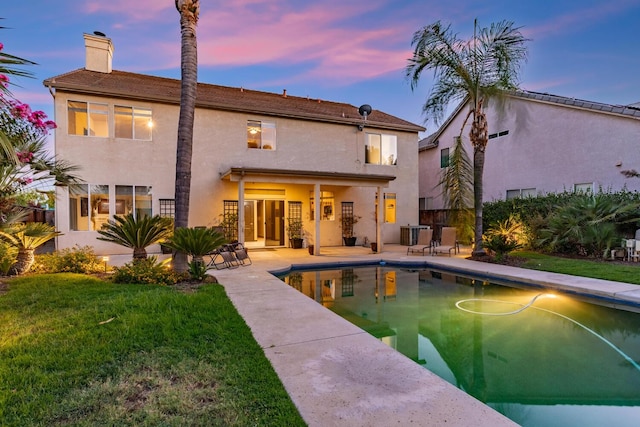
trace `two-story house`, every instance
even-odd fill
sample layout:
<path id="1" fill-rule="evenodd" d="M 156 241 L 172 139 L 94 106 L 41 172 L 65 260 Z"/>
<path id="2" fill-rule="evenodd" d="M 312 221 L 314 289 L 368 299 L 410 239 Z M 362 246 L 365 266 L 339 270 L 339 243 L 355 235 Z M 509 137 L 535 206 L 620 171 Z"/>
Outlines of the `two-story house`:
<path id="1" fill-rule="evenodd" d="M 418 133 L 425 128 L 375 109 L 364 115 L 357 106 L 320 99 L 291 96 L 284 91 L 279 94 L 199 83 L 195 115 L 189 226 L 216 226 L 224 219 L 236 221 L 238 239 L 250 247 L 280 247 L 288 245 L 287 226 L 289 219 L 302 219 L 307 242 L 315 245 L 317 254 L 321 246 L 342 245 L 341 217 L 351 215 L 359 217 L 355 230 L 359 245 L 366 239 L 377 242 L 379 251 L 384 243 L 400 242 L 400 225 L 418 223 Z M 79 173 L 85 183 L 68 188 L 56 188 L 56 228 L 64 234 L 57 239 L 57 248 L 90 245 L 100 254 L 127 253 L 126 249 L 96 239 L 98 230 L 108 219 L 121 214 L 173 216 L 174 210 L 174 190 L 178 118 L 180 105 L 180 80 L 112 70 L 113 43 L 101 34 L 85 34 L 86 67 L 44 80 L 44 84 L 53 93 L 55 110 L 55 156 L 82 167 Z"/>
<path id="2" fill-rule="evenodd" d="M 618 191 L 625 188 L 631 191 L 640 191 L 640 179 L 627 177 L 620 172 L 627 170 L 640 170 L 640 108 L 636 106 L 619 106 L 527 91 L 518 91 L 508 95 L 500 107 L 495 101 L 487 107 L 487 118 L 489 125 L 489 141 L 486 150 L 483 186 L 484 202 L 566 191 Z M 473 160 L 473 150 L 469 141 L 470 122 L 462 126 L 468 110 L 464 102 L 454 111 L 437 131 L 419 142 L 420 210 L 438 210 L 444 207 L 439 182 L 443 168 L 447 167 L 456 137 L 461 134 L 469 157 Z"/>

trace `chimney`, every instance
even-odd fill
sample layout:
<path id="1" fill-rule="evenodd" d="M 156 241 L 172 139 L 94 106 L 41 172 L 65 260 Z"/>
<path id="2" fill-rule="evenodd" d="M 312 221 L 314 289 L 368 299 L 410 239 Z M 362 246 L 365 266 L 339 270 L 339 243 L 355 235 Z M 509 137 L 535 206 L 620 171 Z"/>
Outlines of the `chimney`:
<path id="1" fill-rule="evenodd" d="M 101 32 L 95 31 L 94 34 L 84 34 L 85 45 L 86 49 L 86 59 L 85 70 L 107 73 L 111 73 L 112 69 L 112 60 L 114 48 L 110 38 Z"/>

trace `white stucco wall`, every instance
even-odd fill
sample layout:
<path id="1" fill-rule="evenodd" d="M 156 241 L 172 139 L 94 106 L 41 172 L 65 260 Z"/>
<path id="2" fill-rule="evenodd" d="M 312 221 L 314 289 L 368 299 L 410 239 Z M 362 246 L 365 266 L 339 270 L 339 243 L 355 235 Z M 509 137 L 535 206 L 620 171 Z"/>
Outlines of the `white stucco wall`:
<path id="1" fill-rule="evenodd" d="M 489 134 L 509 130 L 509 135 L 491 139 L 486 150 L 483 187 L 484 201 L 505 200 L 507 190 L 535 188 L 537 193 L 572 191 L 575 184 L 593 183 L 595 192 L 599 189 L 617 191 L 625 187 L 633 191 L 640 190 L 640 178 L 625 178 L 620 172 L 626 169 L 640 169 L 640 120 L 621 116 L 514 97 L 509 98 L 502 113 L 498 113 L 492 104 L 488 108 Z M 460 133 L 463 118 L 467 110 L 463 109 L 439 137 L 439 147 L 421 151 L 419 155 L 420 182 L 419 197 L 434 197 L 433 209 L 441 209 L 443 205 L 437 185 L 440 172 L 440 153 L 443 148 L 453 149 L 454 137 Z M 471 158 L 473 154 L 468 137 L 470 127 L 468 123 L 462 134 Z"/>
<path id="2" fill-rule="evenodd" d="M 217 224 L 223 211 L 223 200 L 238 200 L 237 183 L 220 180 L 220 174 L 232 167 L 244 167 L 390 175 L 397 176 L 383 192 L 397 194 L 397 223 L 383 225 L 385 243 L 400 242 L 400 225 L 418 224 L 418 183 L 417 132 L 401 132 L 367 128 L 362 132 L 352 125 L 324 123 L 242 113 L 197 109 L 195 120 L 189 224 L 195 226 Z M 159 213 L 159 199 L 174 199 L 176 142 L 179 106 L 72 94 L 57 90 L 55 97 L 55 119 L 58 125 L 55 136 L 56 156 L 81 167 L 80 176 L 87 184 L 130 185 L 153 186 L 153 213 Z M 152 141 L 67 135 L 67 100 L 107 103 L 112 110 L 114 104 L 152 109 L 154 125 Z M 372 187 L 323 186 L 322 190 L 335 192 L 336 221 L 321 222 L 322 245 L 341 245 L 341 231 L 338 219 L 341 201 L 354 201 L 355 213 L 363 218 L 356 226 L 356 235 L 374 240 L 375 234 L 374 208 L 376 189 Z M 57 191 L 56 226 L 63 234 L 57 241 L 58 248 L 90 245 L 100 254 L 130 253 L 128 249 L 97 240 L 96 231 L 70 231 L 69 226 L 69 204 L 67 190 L 62 188 Z M 367 131 L 397 135 L 398 166 L 369 165 L 364 162 L 364 135 Z M 275 122 L 277 131 L 277 147 L 274 151 L 247 149 L 246 134 L 247 119 Z M 312 230 L 313 224 L 309 218 L 309 192 L 313 190 L 313 185 L 245 183 L 246 188 L 285 189 L 286 200 L 303 201 L 303 215 L 306 230 Z M 112 213 L 115 198 L 111 193 Z M 114 135 L 112 123 L 109 135 Z"/>

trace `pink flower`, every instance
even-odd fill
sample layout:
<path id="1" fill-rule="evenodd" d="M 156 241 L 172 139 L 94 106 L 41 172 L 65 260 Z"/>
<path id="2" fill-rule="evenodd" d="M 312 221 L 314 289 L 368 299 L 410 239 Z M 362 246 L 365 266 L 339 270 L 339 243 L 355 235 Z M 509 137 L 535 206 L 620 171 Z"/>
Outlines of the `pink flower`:
<path id="1" fill-rule="evenodd" d="M 0 41 L 0 52 L 4 47 L 4 46 Z"/>

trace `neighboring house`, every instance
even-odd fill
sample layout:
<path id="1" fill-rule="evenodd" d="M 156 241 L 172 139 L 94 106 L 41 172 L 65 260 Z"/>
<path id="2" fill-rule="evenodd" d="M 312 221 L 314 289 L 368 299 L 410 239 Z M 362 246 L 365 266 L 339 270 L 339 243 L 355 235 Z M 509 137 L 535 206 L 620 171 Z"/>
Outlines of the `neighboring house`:
<path id="1" fill-rule="evenodd" d="M 365 119 L 353 105 L 300 97 L 205 84 L 200 83 L 198 89 L 195 117 L 189 226 L 216 226 L 225 218 L 237 222 L 237 238 L 251 247 L 288 246 L 287 219 L 302 219 L 307 242 L 317 247 L 342 245 L 341 216 L 352 213 L 361 218 L 354 228 L 360 245 L 367 238 L 380 244 L 400 242 L 400 224 L 418 223 L 418 173 L 417 144 L 422 127 L 376 110 Z M 55 134 L 55 156 L 82 167 L 80 175 L 86 183 L 72 188 L 57 187 L 56 228 L 64 234 L 57 239 L 57 248 L 90 245 L 100 254 L 129 253 L 125 248 L 96 239 L 100 226 L 114 215 L 127 213 L 173 216 L 177 132 L 180 98 L 180 80 L 112 70 L 113 45 L 108 37 L 85 34 L 86 67 L 45 80 L 43 84 L 53 92 L 57 127 Z"/>
<path id="2" fill-rule="evenodd" d="M 505 100 L 501 111 L 492 103 L 486 111 L 489 125 L 489 141 L 486 151 L 483 186 L 484 202 L 566 191 L 617 191 L 626 188 L 633 191 L 640 190 L 640 178 L 625 178 L 621 170 L 640 170 L 640 108 L 636 106 L 616 106 L 533 92 L 521 91 L 510 94 Z M 453 150 L 455 137 L 459 136 L 468 109 L 462 103 L 436 132 L 419 142 L 419 160 L 420 176 L 419 193 L 421 210 L 438 210 L 444 207 L 439 185 L 442 169 L 448 165 L 448 156 Z M 461 131 L 469 157 L 473 162 L 473 150 L 469 141 L 470 122 Z"/>

